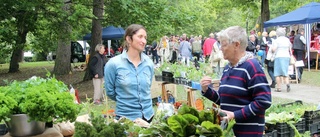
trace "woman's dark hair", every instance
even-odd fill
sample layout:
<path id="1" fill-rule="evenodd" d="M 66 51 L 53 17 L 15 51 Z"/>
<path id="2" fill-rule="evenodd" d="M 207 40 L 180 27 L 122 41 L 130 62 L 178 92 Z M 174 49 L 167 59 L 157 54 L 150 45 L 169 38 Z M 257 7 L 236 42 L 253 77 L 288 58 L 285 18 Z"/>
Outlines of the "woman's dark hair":
<path id="1" fill-rule="evenodd" d="M 132 36 L 138 32 L 136 31 L 140 31 L 138 30 L 142 29 L 146 31 L 145 27 L 139 24 L 131 24 L 130 27 L 129 25 L 125 31 L 124 37 L 123 48 L 127 50 L 128 50 L 129 45 L 127 41 L 126 42 L 126 37 L 129 36 L 132 41 Z"/>

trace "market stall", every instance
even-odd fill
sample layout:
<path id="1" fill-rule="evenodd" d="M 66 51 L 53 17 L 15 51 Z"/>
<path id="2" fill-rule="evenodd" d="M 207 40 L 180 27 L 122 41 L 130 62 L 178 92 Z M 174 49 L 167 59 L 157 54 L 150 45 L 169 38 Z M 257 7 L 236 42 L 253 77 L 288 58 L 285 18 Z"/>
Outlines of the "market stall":
<path id="1" fill-rule="evenodd" d="M 307 50 L 308 65 L 308 69 L 310 72 L 310 52 L 311 32 L 311 26 L 313 23 L 320 22 L 320 12 L 320 3 L 316 2 L 312 2 L 299 8 L 293 11 L 275 18 L 268 21 L 264 22 L 264 26 L 265 28 L 273 26 L 291 25 L 294 24 L 304 24 Z"/>

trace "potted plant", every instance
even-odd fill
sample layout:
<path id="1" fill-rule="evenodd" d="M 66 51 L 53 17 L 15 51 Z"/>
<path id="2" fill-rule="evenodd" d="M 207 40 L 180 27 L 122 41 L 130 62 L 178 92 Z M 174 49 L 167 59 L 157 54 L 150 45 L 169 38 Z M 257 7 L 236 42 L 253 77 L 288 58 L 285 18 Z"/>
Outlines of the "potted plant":
<path id="1" fill-rule="evenodd" d="M 26 136 L 43 133 L 44 129 L 44 123 L 53 121 L 58 122 L 70 120 L 74 122 L 77 116 L 80 111 L 80 107 L 74 103 L 74 97 L 68 92 L 68 88 L 63 82 L 58 80 L 54 77 L 43 78 L 37 77 L 33 77 L 29 79 L 24 81 L 14 81 L 6 86 L 0 88 L 0 94 L 6 97 L 5 101 L 0 102 L 0 106 L 5 106 L 6 111 L 3 111 L 6 113 L 0 113 L 0 120 L 5 120 L 11 135 L 17 133 L 15 136 Z M 37 132 L 27 131 L 26 133 L 22 133 L 18 131 L 14 131 L 13 127 L 17 127 L 16 123 L 11 123 L 14 122 L 21 121 L 22 119 L 27 121 L 23 124 L 28 124 L 35 125 L 40 127 L 41 125 L 41 130 L 35 131 Z M 32 123 L 33 121 L 42 123 Z M 30 128 L 30 130 L 35 130 L 37 129 Z M 29 127 L 21 126 L 27 128 Z"/>

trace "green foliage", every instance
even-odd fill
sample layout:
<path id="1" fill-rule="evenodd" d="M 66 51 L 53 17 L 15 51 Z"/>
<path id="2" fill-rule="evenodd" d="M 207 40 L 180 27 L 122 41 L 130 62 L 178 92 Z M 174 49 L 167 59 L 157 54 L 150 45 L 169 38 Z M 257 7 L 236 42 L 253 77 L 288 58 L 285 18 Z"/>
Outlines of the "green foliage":
<path id="1" fill-rule="evenodd" d="M 95 133 L 96 135 L 96 130 L 90 125 L 88 123 L 80 122 L 75 122 L 75 132 L 73 136 L 76 137 L 93 137 L 94 135 Z"/>
<path id="2" fill-rule="evenodd" d="M 198 133 L 205 136 L 210 137 L 221 137 L 223 135 L 222 130 L 219 125 L 215 124 L 214 124 L 211 122 L 207 121 L 203 121 L 201 124 L 201 126 L 197 126 L 197 133 Z"/>
<path id="3" fill-rule="evenodd" d="M 215 112 L 214 111 L 206 110 L 202 110 L 204 111 L 200 111 L 199 114 L 199 120 L 201 124 L 203 121 L 209 121 L 215 123 L 215 116 L 214 118 L 215 114 L 211 112 Z"/>
<path id="4" fill-rule="evenodd" d="M 3 120 L 8 121 L 9 119 L 8 117 L 12 114 L 12 110 L 17 106 L 17 102 L 13 99 L 10 97 L 5 96 L 4 92 L 6 92 L 3 90 L 6 90 L 5 87 L 0 87 L 0 121 Z"/>
<path id="5" fill-rule="evenodd" d="M 184 116 L 177 114 L 179 115 L 174 115 L 168 118 L 168 124 L 170 128 L 173 132 L 177 133 L 178 136 L 182 137 L 187 136 L 186 132 L 186 128 L 188 124 L 188 121 L 187 120 L 182 117 Z"/>
<path id="6" fill-rule="evenodd" d="M 129 128 L 126 124 L 130 124 L 129 123 L 123 124 L 119 122 L 120 123 L 113 123 L 115 122 L 107 123 L 106 117 L 105 119 L 102 115 L 101 115 L 98 113 L 93 113 L 93 111 L 90 115 L 90 120 L 92 124 L 92 125 L 85 123 L 76 122 L 75 127 L 75 132 L 74 136 L 77 137 L 120 137 L 125 137 L 127 136 L 125 131 Z"/>
<path id="7" fill-rule="evenodd" d="M 223 131 L 223 135 L 226 137 L 230 136 L 234 136 L 230 134 L 233 134 L 233 132 L 231 132 L 233 127 L 236 123 L 236 122 L 233 118 L 232 120 L 228 122 L 227 128 Z"/>
<path id="8" fill-rule="evenodd" d="M 191 107 L 188 106 L 184 104 L 184 105 L 181 106 L 178 110 L 178 114 L 184 115 L 185 114 L 191 114 L 197 117 L 198 119 L 199 117 L 199 113 L 195 108 Z"/>
<path id="9" fill-rule="evenodd" d="M 48 122 L 53 121 L 58 122 L 70 120 L 71 121 L 75 121 L 80 109 L 78 105 L 74 103 L 74 98 L 70 94 L 66 85 L 61 81 L 59 81 L 53 77 L 54 78 L 46 78 L 46 79 L 38 77 L 33 77 L 25 81 L 15 81 L 2 89 L 6 89 L 4 93 L 8 98 L 13 98 L 17 103 L 14 108 L 11 108 L 11 114 L 18 114 L 23 113 L 29 115 L 31 120 L 34 120 Z"/>
<path id="10" fill-rule="evenodd" d="M 178 137 L 193 136 L 205 135 L 210 136 L 218 136 L 220 137 L 222 134 L 222 130 L 218 124 L 212 122 L 214 118 L 210 118 L 209 116 L 217 116 L 207 111 L 201 111 L 199 112 L 195 109 L 186 105 L 182 105 L 179 109 L 177 114 L 169 117 L 166 122 L 160 122 L 162 123 L 155 122 L 155 124 L 153 119 L 153 121 L 150 128 L 142 131 L 141 130 L 140 135 L 147 136 L 158 136 L 163 134 L 164 133 L 169 133 L 164 135 L 168 136 L 180 136 Z M 210 119 L 210 121 L 205 121 L 205 119 Z M 204 121 L 204 123 L 201 121 Z"/>

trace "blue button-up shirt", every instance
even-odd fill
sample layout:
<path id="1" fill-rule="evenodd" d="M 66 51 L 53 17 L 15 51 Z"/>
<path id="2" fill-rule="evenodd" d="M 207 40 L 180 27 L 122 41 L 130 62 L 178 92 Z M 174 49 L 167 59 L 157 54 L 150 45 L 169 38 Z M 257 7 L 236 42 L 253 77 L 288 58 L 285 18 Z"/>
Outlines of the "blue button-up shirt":
<path id="1" fill-rule="evenodd" d="M 153 76 L 154 74 L 154 67 L 153 63 L 149 57 L 143 53 L 141 53 L 141 61 L 137 67 L 130 61 L 125 50 L 123 53 L 117 56 L 110 59 L 105 66 L 104 72 L 105 74 L 105 87 L 107 95 L 109 98 L 116 101 L 116 108 L 115 112 L 117 116 L 123 116 L 131 120 L 135 120 L 136 118 L 140 118 L 144 117 L 145 119 L 150 120 L 154 113 L 152 105 L 151 92 L 150 90 Z"/>

